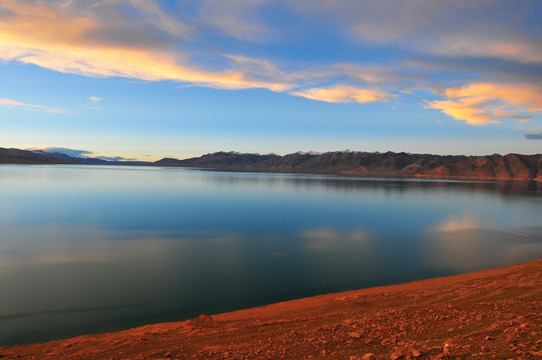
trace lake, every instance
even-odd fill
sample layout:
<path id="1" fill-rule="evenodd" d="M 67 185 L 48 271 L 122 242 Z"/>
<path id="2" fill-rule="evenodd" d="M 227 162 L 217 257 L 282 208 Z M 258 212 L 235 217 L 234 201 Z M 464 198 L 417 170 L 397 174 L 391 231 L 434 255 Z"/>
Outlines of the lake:
<path id="1" fill-rule="evenodd" d="M 150 323 L 183 320 L 204 313 L 216 313 L 313 295 L 462 273 L 534 260 L 542 257 L 542 183 L 440 181 L 409 179 L 389 179 L 289 174 L 239 173 L 170 168 L 64 165 L 45 166 L 23 165 L 1 165 L 0 170 L 0 345 L 44 341 L 97 332 L 113 331 Z"/>

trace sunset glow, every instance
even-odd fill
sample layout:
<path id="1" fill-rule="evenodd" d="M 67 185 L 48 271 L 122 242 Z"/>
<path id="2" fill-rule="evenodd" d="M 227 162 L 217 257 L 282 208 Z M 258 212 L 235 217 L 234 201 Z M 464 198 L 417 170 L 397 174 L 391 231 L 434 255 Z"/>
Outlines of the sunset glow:
<path id="1" fill-rule="evenodd" d="M 535 15 L 542 11 L 539 1 L 525 1 L 510 7 L 506 1 L 437 3 L 428 1 L 303 1 L 201 1 L 188 3 L 152 0 L 74 1 L 0 0 L 0 121 L 4 130 L 0 137 L 3 147 L 29 148 L 46 146 L 83 149 L 100 156 L 119 156 L 149 160 L 169 156 L 181 158 L 222 150 L 283 154 L 299 151 L 324 151 L 341 150 L 426 152 L 444 154 L 541 153 L 539 135 L 542 125 L 542 30 Z"/>

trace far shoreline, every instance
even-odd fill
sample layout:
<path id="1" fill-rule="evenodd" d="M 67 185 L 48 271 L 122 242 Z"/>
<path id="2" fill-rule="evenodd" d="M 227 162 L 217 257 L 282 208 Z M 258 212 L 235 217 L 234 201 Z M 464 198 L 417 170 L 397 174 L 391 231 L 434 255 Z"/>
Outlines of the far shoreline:
<path id="1" fill-rule="evenodd" d="M 300 152 L 289 154 L 283 156 L 272 154 L 265 155 L 233 152 L 218 152 L 181 160 L 166 157 L 155 162 L 135 161 L 112 161 L 95 158 L 79 158 L 60 153 L 34 152 L 26 150 L 0 148 L 0 164 L 64 164 L 142 166 L 185 168 L 204 168 L 219 171 L 277 173 L 323 174 L 330 175 L 396 178 L 422 178 L 450 180 L 525 181 L 542 182 L 542 154 L 526 155 L 512 153 L 505 155 L 496 154 L 481 156 L 449 155 L 419 154 L 387 152 L 338 151 L 322 153 Z"/>

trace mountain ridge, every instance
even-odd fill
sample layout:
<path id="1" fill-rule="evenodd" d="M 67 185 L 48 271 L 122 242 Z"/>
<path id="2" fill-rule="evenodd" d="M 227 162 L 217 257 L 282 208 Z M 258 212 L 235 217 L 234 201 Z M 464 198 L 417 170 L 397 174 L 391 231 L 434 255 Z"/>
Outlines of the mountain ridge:
<path id="1" fill-rule="evenodd" d="M 266 172 L 290 172 L 343 175 L 411 177 L 424 178 L 502 180 L 542 181 L 542 154 L 530 155 L 513 154 L 501 155 L 496 154 L 481 156 L 417 154 L 388 152 L 384 153 L 376 153 L 347 151 L 339 151 L 319 154 L 299 152 L 282 156 L 271 154 L 266 155 L 252 154 L 244 154 L 233 152 L 219 152 L 182 160 L 167 158 L 154 162 L 153 166 L 180 167 L 196 167 L 220 170 Z"/>
<path id="2" fill-rule="evenodd" d="M 295 173 L 366 176 L 373 177 L 400 177 L 446 179 L 542 181 L 542 154 L 526 155 L 512 153 L 505 155 L 496 154 L 481 156 L 421 154 L 387 152 L 339 151 L 322 153 L 308 152 L 298 152 L 286 155 L 227 152 L 222 151 L 182 160 L 169 157 L 153 162 L 135 161 L 112 161 L 100 159 L 72 157 L 62 153 L 49 153 L 38 151 L 0 148 L 0 163 L 9 164 L 50 164 L 129 165 L 173 167 L 191 167 L 230 171 Z"/>

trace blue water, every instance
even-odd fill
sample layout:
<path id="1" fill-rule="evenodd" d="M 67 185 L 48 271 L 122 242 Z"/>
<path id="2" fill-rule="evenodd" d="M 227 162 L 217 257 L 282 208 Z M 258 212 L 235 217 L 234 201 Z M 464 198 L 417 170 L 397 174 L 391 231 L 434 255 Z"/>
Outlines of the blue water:
<path id="1" fill-rule="evenodd" d="M 401 180 L 312 175 L 217 172 L 188 169 L 133 167 L 1 165 L 0 174 L 0 345 L 43 341 L 96 332 L 112 331 L 155 322 L 183 320 L 204 313 L 215 313 L 318 294 L 455 274 L 535 260 L 542 257 L 542 183 L 516 183 Z"/>

